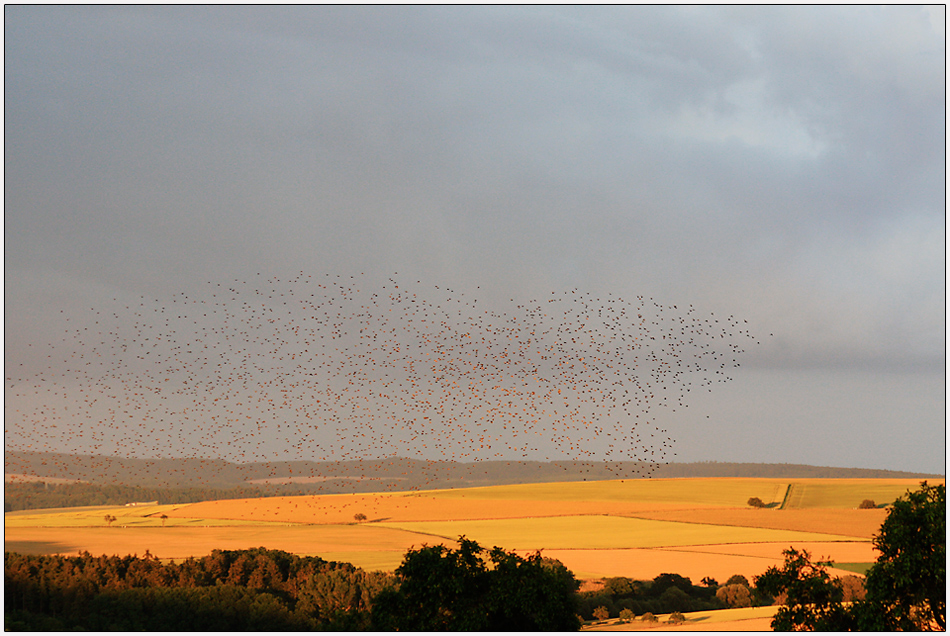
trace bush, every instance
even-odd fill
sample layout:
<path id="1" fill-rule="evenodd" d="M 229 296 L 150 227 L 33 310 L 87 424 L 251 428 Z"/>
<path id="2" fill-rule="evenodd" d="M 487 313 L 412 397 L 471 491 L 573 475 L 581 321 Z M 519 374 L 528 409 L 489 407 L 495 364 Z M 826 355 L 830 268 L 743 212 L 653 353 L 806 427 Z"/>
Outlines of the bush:
<path id="1" fill-rule="evenodd" d="M 748 505 L 757 508 L 764 508 L 766 504 L 758 497 L 753 497 L 748 500 Z"/>
<path id="2" fill-rule="evenodd" d="M 624 577 L 612 577 L 605 580 L 604 592 L 616 597 L 627 596 L 637 593 L 639 586 L 637 582 L 631 579 Z"/>
<path id="3" fill-rule="evenodd" d="M 594 619 L 594 610 L 599 607 L 606 607 L 610 614 L 615 615 L 618 613 L 619 609 L 611 596 L 600 592 L 579 594 L 577 609 L 582 616 L 586 617 L 586 621 Z"/>
<path id="4" fill-rule="evenodd" d="M 737 583 L 720 587 L 717 591 L 716 597 L 730 608 L 747 607 L 752 607 L 752 594 L 748 586 Z"/>
<path id="5" fill-rule="evenodd" d="M 736 574 L 731 576 L 725 583 L 725 585 L 730 585 L 739 584 L 749 588 L 752 586 L 745 576 L 740 574 Z"/>
<path id="6" fill-rule="evenodd" d="M 635 619 L 635 615 L 633 611 L 625 608 L 625 609 L 621 610 L 619 614 L 619 618 L 621 623 L 626 623 Z"/>
<path id="7" fill-rule="evenodd" d="M 864 600 L 866 594 L 864 578 L 853 575 L 848 575 L 839 579 L 843 593 L 843 602 L 848 602 Z"/>
<path id="8" fill-rule="evenodd" d="M 668 622 L 678 624 L 686 621 L 685 616 L 680 612 L 674 612 L 668 617 Z"/>
<path id="9" fill-rule="evenodd" d="M 641 621 L 651 623 L 658 622 L 658 620 L 652 612 L 647 612 L 641 616 Z"/>
<path id="10" fill-rule="evenodd" d="M 603 606 L 599 606 L 593 610 L 593 615 L 596 620 L 601 621 L 608 620 L 610 612 L 607 608 Z"/>
<path id="11" fill-rule="evenodd" d="M 876 509 L 877 507 L 876 503 L 870 499 L 865 499 L 859 504 L 858 509 Z"/>

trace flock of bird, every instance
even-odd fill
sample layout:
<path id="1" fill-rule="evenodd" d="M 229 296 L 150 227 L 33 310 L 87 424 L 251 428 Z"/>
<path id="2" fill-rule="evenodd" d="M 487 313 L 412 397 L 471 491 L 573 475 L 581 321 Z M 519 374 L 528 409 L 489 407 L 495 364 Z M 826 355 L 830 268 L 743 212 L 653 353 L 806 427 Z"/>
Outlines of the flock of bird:
<path id="1" fill-rule="evenodd" d="M 690 395 L 726 381 L 746 343 L 755 341 L 744 322 L 732 317 L 700 316 L 693 307 L 664 306 L 648 298 L 594 297 L 577 289 L 486 308 L 484 300 L 447 289 L 392 277 L 374 282 L 369 276 L 301 275 L 208 284 L 207 293 L 102 307 L 50 349 L 48 367 L 34 373 L 7 371 L 7 449 L 52 450 L 108 456 L 217 458 L 238 462 L 296 459 L 338 461 L 404 457 L 424 459 L 436 467 L 444 461 L 521 460 L 643 462 L 642 476 L 671 458 L 673 438 L 656 423 L 657 409 L 687 409 Z"/>

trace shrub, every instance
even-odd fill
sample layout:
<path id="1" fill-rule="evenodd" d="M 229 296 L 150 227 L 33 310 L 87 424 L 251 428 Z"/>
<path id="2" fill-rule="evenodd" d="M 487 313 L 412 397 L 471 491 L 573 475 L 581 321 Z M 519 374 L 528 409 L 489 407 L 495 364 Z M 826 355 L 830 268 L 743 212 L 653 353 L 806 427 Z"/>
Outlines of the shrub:
<path id="1" fill-rule="evenodd" d="M 750 589 L 745 585 L 737 584 L 726 585 L 719 588 L 716 594 L 717 598 L 730 608 L 747 607 L 752 607 L 752 595 Z"/>
<path id="2" fill-rule="evenodd" d="M 853 575 L 848 575 L 839 579 L 843 593 L 843 602 L 848 602 L 864 600 L 866 592 L 865 587 L 865 580 L 861 577 Z"/>
<path id="3" fill-rule="evenodd" d="M 605 606 L 600 606 L 593 610 L 593 615 L 595 619 L 599 621 L 603 621 L 609 618 L 609 611 Z"/>
<path id="4" fill-rule="evenodd" d="M 876 503 L 870 499 L 865 499 L 859 504 L 858 509 L 876 509 L 877 507 Z"/>
<path id="5" fill-rule="evenodd" d="M 631 579 L 624 577 L 612 577 L 605 580 L 604 592 L 605 591 L 613 596 L 628 596 L 637 592 L 637 582 Z"/>
<path id="6" fill-rule="evenodd" d="M 752 587 L 751 586 L 747 578 L 743 575 L 739 574 L 735 574 L 730 577 L 725 583 L 725 585 L 731 585 L 738 584 L 743 585 L 748 588 Z"/>
<path id="7" fill-rule="evenodd" d="M 668 617 L 668 622 L 678 624 L 686 621 L 685 616 L 680 612 L 674 612 Z"/>
<path id="8" fill-rule="evenodd" d="M 748 500 L 748 505 L 757 508 L 764 508 L 765 504 L 759 497 L 753 497 Z"/>
<path id="9" fill-rule="evenodd" d="M 642 615 L 640 620 L 644 622 L 650 622 L 648 623 L 658 622 L 658 619 L 654 615 L 654 614 L 650 612 L 646 612 L 646 613 Z"/>
<path id="10" fill-rule="evenodd" d="M 629 609 L 624 609 L 620 611 L 619 616 L 620 622 L 625 623 L 634 620 L 635 616 L 634 612 Z"/>

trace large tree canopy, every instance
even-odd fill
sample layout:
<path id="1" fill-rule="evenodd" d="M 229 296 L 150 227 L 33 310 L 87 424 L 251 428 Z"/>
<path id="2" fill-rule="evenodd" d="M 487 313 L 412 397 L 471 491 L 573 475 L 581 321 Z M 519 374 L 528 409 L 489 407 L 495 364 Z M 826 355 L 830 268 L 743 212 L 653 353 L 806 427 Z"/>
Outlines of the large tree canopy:
<path id="1" fill-rule="evenodd" d="M 771 626 L 776 630 L 840 630 L 884 631 L 945 629 L 946 571 L 946 513 L 944 485 L 930 486 L 925 480 L 918 491 L 908 493 L 894 503 L 874 540 L 874 546 L 881 554 L 866 576 L 866 599 L 846 606 L 842 604 L 842 586 L 838 580 L 830 578 L 825 568 L 811 562 L 809 553 L 792 549 L 785 551 L 786 561 L 782 569 L 770 568 L 755 580 L 757 587 L 772 595 L 786 594 L 786 603 L 776 614 Z"/>
<path id="2" fill-rule="evenodd" d="M 946 569 L 946 513 L 944 485 L 929 486 L 925 480 L 919 490 L 910 493 L 895 502 L 874 541 L 874 546 L 881 554 L 868 573 L 866 584 L 867 593 L 866 602 L 861 608 L 859 627 L 863 629 L 908 630 L 922 630 L 936 627 L 945 631 Z"/>
<path id="3" fill-rule="evenodd" d="M 398 588 L 381 592 L 375 599 L 372 613 L 373 627 L 381 630 L 450 631 L 518 631 L 541 630 L 555 631 L 578 630 L 580 623 L 576 615 L 575 592 L 578 586 L 573 574 L 558 562 L 542 558 L 539 553 L 524 558 L 496 547 L 487 552 L 474 541 L 459 537 L 459 550 L 453 550 L 441 545 L 427 546 L 407 553 L 401 566 L 396 571 L 399 582 Z"/>

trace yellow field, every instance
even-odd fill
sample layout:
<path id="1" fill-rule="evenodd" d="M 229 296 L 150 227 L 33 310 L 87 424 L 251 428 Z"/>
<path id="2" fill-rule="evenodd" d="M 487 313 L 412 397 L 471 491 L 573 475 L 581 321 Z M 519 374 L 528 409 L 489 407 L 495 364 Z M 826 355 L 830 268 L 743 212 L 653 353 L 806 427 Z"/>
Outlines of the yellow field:
<path id="1" fill-rule="evenodd" d="M 598 624 L 583 627 L 581 631 L 638 631 L 647 630 L 670 631 L 771 631 L 770 623 L 777 608 L 774 607 L 754 607 L 684 613 L 685 622 L 676 625 L 668 623 L 669 615 L 657 615 L 657 623 L 644 623 L 639 620 L 621 624 L 618 619 L 611 619 Z"/>
<path id="2" fill-rule="evenodd" d="M 914 490 L 920 485 L 920 480 L 907 479 L 903 480 L 866 479 L 836 479 L 832 480 L 814 479 L 794 480 L 786 505 L 786 509 L 845 508 L 855 508 L 865 499 L 870 499 L 879 504 L 891 502 L 903 494 L 909 489 Z M 944 482 L 942 480 L 930 480 L 931 485 Z"/>
<path id="3" fill-rule="evenodd" d="M 449 540 L 461 534 L 490 546 L 498 545 L 511 549 L 534 549 L 542 547 L 550 549 L 606 549 L 649 548 L 734 543 L 748 543 L 844 540 L 841 536 L 797 531 L 733 527 L 694 523 L 672 522 L 609 516 L 604 515 L 464 521 L 379 523 L 378 526 L 396 528 Z M 851 537 L 855 541 L 862 541 L 861 537 Z"/>
<path id="4" fill-rule="evenodd" d="M 525 554 L 537 550 L 560 560 L 580 578 L 615 576 L 650 579 L 663 572 L 677 573 L 697 581 L 707 575 L 721 581 L 736 573 L 750 578 L 783 561 L 782 550 L 792 546 L 808 549 L 816 557 L 846 563 L 871 562 L 875 557 L 870 541 L 886 514 L 886 510 L 857 510 L 863 498 L 886 504 L 919 484 L 914 480 L 658 479 L 518 485 L 441 491 L 266 498 L 173 505 L 24 511 L 5 514 L 5 549 L 31 553 L 143 554 L 146 550 L 163 559 L 207 555 L 214 549 L 265 547 L 348 562 L 369 569 L 393 570 L 410 547 L 451 542 L 462 533 L 487 547 L 498 546 Z M 752 496 L 775 505 L 771 509 L 750 509 L 745 502 Z M 354 514 L 366 514 L 368 521 L 356 525 Z M 117 517 L 110 528 L 103 519 L 106 514 Z"/>

